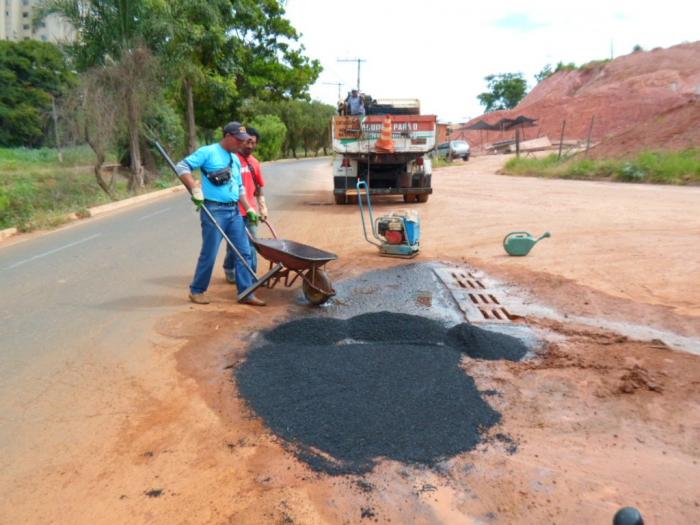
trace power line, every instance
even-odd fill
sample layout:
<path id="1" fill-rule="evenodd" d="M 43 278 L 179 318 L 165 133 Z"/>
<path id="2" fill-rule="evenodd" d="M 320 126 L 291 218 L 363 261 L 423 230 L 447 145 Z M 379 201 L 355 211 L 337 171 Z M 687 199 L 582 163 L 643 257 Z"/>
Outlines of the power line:
<path id="1" fill-rule="evenodd" d="M 337 59 L 337 62 L 357 62 L 357 90 L 359 93 L 360 89 L 360 70 L 361 64 L 362 62 L 366 62 L 366 60 L 361 58 L 348 58 L 346 59 Z"/>

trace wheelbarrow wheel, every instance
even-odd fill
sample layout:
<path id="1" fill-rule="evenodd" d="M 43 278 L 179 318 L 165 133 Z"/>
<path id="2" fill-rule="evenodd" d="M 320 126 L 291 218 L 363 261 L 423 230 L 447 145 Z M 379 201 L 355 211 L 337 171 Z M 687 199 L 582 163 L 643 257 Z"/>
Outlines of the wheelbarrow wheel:
<path id="1" fill-rule="evenodd" d="M 307 270 L 303 284 L 303 294 L 310 303 L 317 306 L 326 302 L 333 294 L 320 291 L 321 290 L 333 290 L 332 289 L 331 281 L 326 272 L 319 269 L 314 270 Z M 309 280 L 313 285 L 313 287 L 309 284 Z M 319 290 L 315 289 L 314 287 L 318 288 Z"/>

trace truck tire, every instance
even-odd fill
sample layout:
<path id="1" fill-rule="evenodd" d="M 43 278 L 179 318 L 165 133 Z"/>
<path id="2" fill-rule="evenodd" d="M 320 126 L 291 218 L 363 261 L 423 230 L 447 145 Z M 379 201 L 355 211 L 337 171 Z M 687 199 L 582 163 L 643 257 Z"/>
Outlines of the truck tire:
<path id="1" fill-rule="evenodd" d="M 422 203 L 424 203 L 428 201 L 429 195 L 428 193 L 421 193 L 416 195 L 417 202 Z"/>
<path id="2" fill-rule="evenodd" d="M 411 203 L 415 202 L 416 198 L 416 195 L 414 194 L 403 194 L 403 201 L 406 203 Z"/>
<path id="3" fill-rule="evenodd" d="M 347 203 L 347 199 L 345 194 L 336 194 L 338 193 L 334 194 L 335 204 L 340 205 L 346 204 Z"/>

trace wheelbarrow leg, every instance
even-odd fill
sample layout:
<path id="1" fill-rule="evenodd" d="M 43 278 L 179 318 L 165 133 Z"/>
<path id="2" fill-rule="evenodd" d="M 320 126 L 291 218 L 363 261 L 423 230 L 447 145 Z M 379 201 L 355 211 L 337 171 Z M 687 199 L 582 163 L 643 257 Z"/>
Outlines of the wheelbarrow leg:
<path id="1" fill-rule="evenodd" d="M 237 300 L 241 301 L 247 297 L 257 289 L 264 284 L 271 278 L 284 268 L 283 264 L 277 263 L 275 266 L 249 287 L 237 296 Z"/>

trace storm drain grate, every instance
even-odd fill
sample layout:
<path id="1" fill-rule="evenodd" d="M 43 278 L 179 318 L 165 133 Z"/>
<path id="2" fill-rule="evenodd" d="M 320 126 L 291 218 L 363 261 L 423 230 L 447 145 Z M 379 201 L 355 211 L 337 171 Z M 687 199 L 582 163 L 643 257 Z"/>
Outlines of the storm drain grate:
<path id="1" fill-rule="evenodd" d="M 493 323 L 509 323 L 513 317 L 504 303 L 498 297 L 497 292 L 478 271 L 472 270 L 449 268 L 438 268 L 434 271 L 451 293 L 468 321 L 474 323 L 484 322 Z"/>

